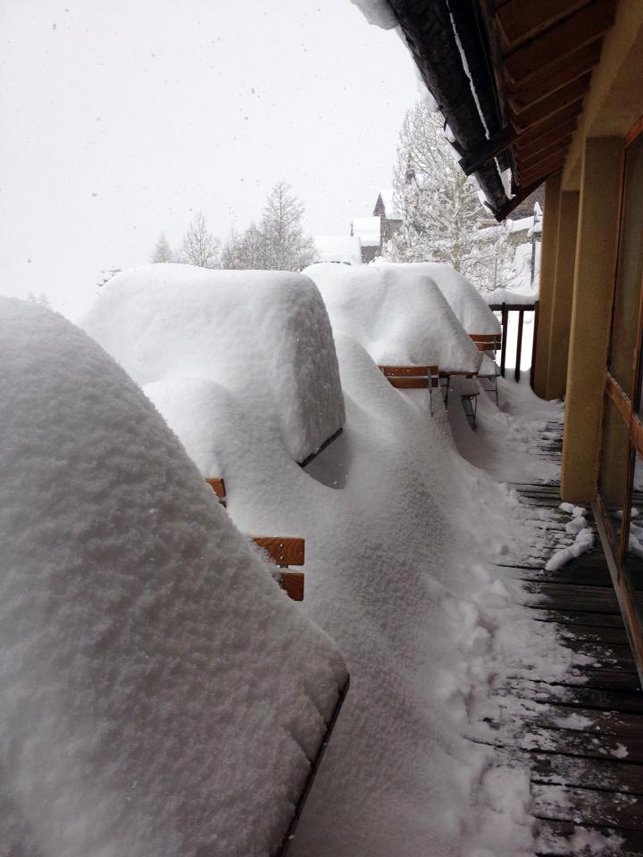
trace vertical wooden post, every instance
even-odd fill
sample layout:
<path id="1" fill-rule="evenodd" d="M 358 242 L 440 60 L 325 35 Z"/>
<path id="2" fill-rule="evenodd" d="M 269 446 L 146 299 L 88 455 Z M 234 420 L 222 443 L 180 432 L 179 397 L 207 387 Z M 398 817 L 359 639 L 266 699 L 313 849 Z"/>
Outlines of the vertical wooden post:
<path id="1" fill-rule="evenodd" d="M 537 350 L 538 346 L 538 336 L 539 314 L 539 301 L 536 301 L 534 305 L 534 315 L 533 324 L 534 328 L 533 333 L 532 354 L 530 376 L 530 385 L 533 390 L 534 388 L 534 382 Z"/>
<path id="2" fill-rule="evenodd" d="M 539 331 L 538 344 L 532 362 L 532 383 L 535 393 L 542 398 L 546 398 L 552 305 L 554 298 L 554 285 L 556 264 L 561 187 L 561 174 L 558 173 L 548 179 L 545 185 L 545 191 L 539 286 Z"/>
<path id="3" fill-rule="evenodd" d="M 523 333 L 524 315 L 524 310 L 519 310 L 517 343 L 516 352 L 516 361 L 514 377 L 516 382 L 519 382 L 521 373 L 521 357 Z"/>
<path id="4" fill-rule="evenodd" d="M 501 358 L 501 362 L 500 371 L 503 378 L 505 377 L 505 368 L 507 344 L 508 322 L 508 313 L 505 302 L 502 305 L 502 335 Z"/>
<path id="5" fill-rule="evenodd" d="M 567 392 L 561 473 L 561 494 L 564 500 L 576 503 L 588 503 L 595 499 L 598 479 L 605 384 L 605 375 L 611 324 L 611 313 L 617 252 L 623 157 L 623 140 L 615 137 L 586 138 L 582 164 L 577 263 L 574 277 L 573 304 L 571 318 Z"/>
<path id="6" fill-rule="evenodd" d="M 566 391 L 568 356 L 576 253 L 579 200 L 579 191 L 561 191 L 559 215 L 556 265 L 551 314 L 546 395 L 548 399 L 564 398 Z"/>

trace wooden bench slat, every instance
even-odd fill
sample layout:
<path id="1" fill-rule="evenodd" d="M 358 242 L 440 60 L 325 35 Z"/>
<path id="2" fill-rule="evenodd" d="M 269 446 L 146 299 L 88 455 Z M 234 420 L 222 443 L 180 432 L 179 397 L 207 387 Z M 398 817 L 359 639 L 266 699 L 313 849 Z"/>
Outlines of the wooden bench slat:
<path id="1" fill-rule="evenodd" d="M 224 479 L 220 478 L 206 478 L 204 481 L 212 487 L 215 493 L 220 500 L 225 500 L 226 496 L 226 489 Z"/>
<path id="2" fill-rule="evenodd" d="M 381 365 L 378 367 L 387 377 L 410 376 L 425 376 L 429 374 L 435 374 L 438 370 L 438 365 L 408 366 L 403 366 Z"/>
<path id="3" fill-rule="evenodd" d="M 439 368 L 437 365 L 417 366 L 407 366 L 379 365 L 378 367 L 388 380 L 393 387 L 400 389 L 418 389 L 437 388 L 439 385 Z"/>
<path id="4" fill-rule="evenodd" d="M 252 537 L 256 544 L 268 553 L 272 561 L 277 565 L 286 566 L 292 565 L 301 566 L 305 564 L 305 541 L 303 538 L 291 537 Z"/>
<path id="5" fill-rule="evenodd" d="M 305 575 L 301 572 L 281 571 L 279 582 L 281 587 L 293 601 L 304 601 Z"/>
<path id="6" fill-rule="evenodd" d="M 425 389 L 429 387 L 429 377 L 391 377 L 387 379 L 393 387 L 400 389 Z"/>

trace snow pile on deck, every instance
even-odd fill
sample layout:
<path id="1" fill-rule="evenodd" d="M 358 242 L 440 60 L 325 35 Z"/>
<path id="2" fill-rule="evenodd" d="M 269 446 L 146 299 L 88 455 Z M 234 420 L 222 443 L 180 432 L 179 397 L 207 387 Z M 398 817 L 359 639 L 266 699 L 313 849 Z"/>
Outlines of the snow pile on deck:
<path id="1" fill-rule="evenodd" d="M 186 265 L 158 264 L 127 270 L 113 277 L 80 325 L 121 364 L 141 386 L 173 378 L 212 380 L 244 399 L 251 399 L 266 418 L 279 420 L 282 440 L 294 460 L 302 461 L 342 427 L 345 416 L 334 345 L 327 313 L 319 293 L 309 279 L 295 273 L 207 270 Z"/>
<path id="2" fill-rule="evenodd" d="M 0 376 L 0 538 L 3 562 L 0 607 L 0 736 L 1 756 L 0 839 L 3 853 L 76 857 L 166 857 L 206 855 L 262 855 L 274 853 L 286 830 L 346 675 L 338 649 L 279 589 L 255 551 L 237 531 L 157 413 L 125 373 L 85 334 L 49 310 L 11 299 L 0 299 L 2 372 Z M 131 306 L 146 297 L 135 287 Z M 186 313 L 197 310 L 187 297 Z M 121 323 L 131 332 L 124 310 Z"/>
<path id="3" fill-rule="evenodd" d="M 346 333 L 357 339 L 378 365 L 438 365 L 442 371 L 476 372 L 480 364 L 481 356 L 432 278 L 418 267 L 407 265 L 369 265 L 354 269 L 328 264 L 311 265 L 304 271 L 317 285 L 326 304 L 334 332 Z"/>
<path id="4" fill-rule="evenodd" d="M 228 513 L 244 532 L 299 535 L 306 538 L 306 594 L 301 609 L 337 640 L 351 668 L 351 687 L 292 845 L 292 857 L 414 857 L 428 852 L 448 857 L 487 853 L 499 857 L 528 853 L 532 840 L 527 771 L 499 769 L 491 751 L 464 738 L 477 730 L 472 712 L 487 696 L 498 671 L 496 652 L 507 659 L 511 669 L 519 656 L 542 659 L 556 676 L 565 668 L 546 627 L 535 640 L 521 608 L 512 607 L 512 591 L 483 564 L 483 557 L 502 555 L 521 534 L 521 526 L 511 518 L 518 508 L 516 498 L 464 461 L 456 452 L 436 396 L 436 418 L 430 418 L 426 391 L 399 392 L 386 381 L 362 346 L 349 336 L 339 335 L 337 348 L 347 413 L 344 432 L 305 469 L 298 468 L 272 436 L 279 431 L 276 425 L 266 426 L 249 402 L 238 402 L 235 417 L 244 427 L 244 432 L 221 432 L 220 456 L 227 461 Z"/>
<path id="5" fill-rule="evenodd" d="M 468 334 L 499 334 L 501 330 L 500 323 L 496 317 L 489 309 L 484 297 L 466 277 L 454 269 L 451 265 L 443 263 L 424 262 L 426 263 L 404 263 L 404 267 L 424 272 L 433 279 L 444 296 L 461 324 Z"/>

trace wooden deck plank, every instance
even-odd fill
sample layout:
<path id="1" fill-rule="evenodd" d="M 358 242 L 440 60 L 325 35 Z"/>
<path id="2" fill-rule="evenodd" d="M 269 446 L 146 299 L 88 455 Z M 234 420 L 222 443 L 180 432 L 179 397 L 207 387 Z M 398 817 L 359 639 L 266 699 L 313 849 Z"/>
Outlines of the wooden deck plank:
<path id="1" fill-rule="evenodd" d="M 590 824 L 635 831 L 643 831 L 643 803 L 637 796 L 620 793 L 615 796 L 612 792 L 594 791 L 587 789 L 550 785 L 532 784 L 532 797 L 534 801 L 534 815 L 538 818 L 560 821 L 567 821 L 579 824 Z"/>
<path id="2" fill-rule="evenodd" d="M 595 789 L 643 796 L 643 764 L 623 764 L 614 758 L 600 759 L 584 759 L 556 753 L 540 753 L 536 752 L 529 755 L 532 766 L 531 780 L 540 784 L 563 785 L 574 787 L 581 787 L 590 783 Z"/>
<path id="3" fill-rule="evenodd" d="M 561 677 L 549 678 L 532 665 L 519 666 L 496 690 L 497 706 L 488 741 L 501 757 L 529 764 L 534 811 L 537 821 L 537 854 L 546 855 L 578 854 L 581 840 L 571 841 L 580 830 L 589 828 L 607 837 L 614 833 L 621 838 L 608 840 L 602 855 L 643 857 L 643 695 L 607 565 L 599 547 L 553 572 L 544 567 L 554 550 L 569 539 L 564 527 L 570 516 L 559 509 L 560 501 L 557 484 L 531 484 L 514 485 L 534 533 L 534 541 L 524 555 L 499 562 L 498 573 L 519 582 L 529 602 L 526 606 L 533 620 L 553 626 L 560 642 L 574 653 L 576 664 Z M 546 449 L 537 453 L 557 458 L 560 450 Z M 588 523 L 592 524 L 591 510 L 587 510 Z"/>
<path id="4" fill-rule="evenodd" d="M 579 830 L 579 826 L 571 822 L 559 822 L 548 820 L 539 820 L 537 827 L 537 837 L 536 854 L 540 857 L 576 857 L 579 853 L 578 849 L 571 846 L 570 841 Z M 584 828 L 610 838 L 605 840 L 605 847 L 600 850 L 600 857 L 639 857 L 643 852 L 643 834 L 637 831 L 622 830 L 612 831 L 608 828 L 584 824 Z"/>

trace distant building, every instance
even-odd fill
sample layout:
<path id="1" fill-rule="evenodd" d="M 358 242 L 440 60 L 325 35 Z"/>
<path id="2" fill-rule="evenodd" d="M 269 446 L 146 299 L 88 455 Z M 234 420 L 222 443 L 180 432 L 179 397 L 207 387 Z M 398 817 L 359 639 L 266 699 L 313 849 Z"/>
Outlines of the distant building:
<path id="1" fill-rule="evenodd" d="M 393 188 L 380 190 L 373 214 L 380 217 L 380 221 L 381 249 L 398 233 L 402 226 L 403 222 L 403 218 L 401 213 L 395 205 Z"/>
<path id="2" fill-rule="evenodd" d="M 403 221 L 402 216 L 395 206 L 393 189 L 380 189 L 372 216 L 354 218 L 351 225 L 351 235 L 360 239 L 362 251 L 362 262 L 367 263 L 379 256 L 384 252 L 386 245 L 401 228 Z"/>
<path id="3" fill-rule="evenodd" d="M 350 265 L 358 265 L 362 263 L 362 248 L 359 236 L 316 236 L 314 240 L 316 252 L 315 258 L 315 262 L 325 262 L 338 263 Z"/>
<path id="4" fill-rule="evenodd" d="M 368 263 L 381 254 L 382 245 L 381 228 L 381 220 L 380 216 L 372 216 L 370 217 L 364 217 L 354 218 L 351 225 L 351 236 L 359 238 L 361 246 L 362 263 Z"/>

